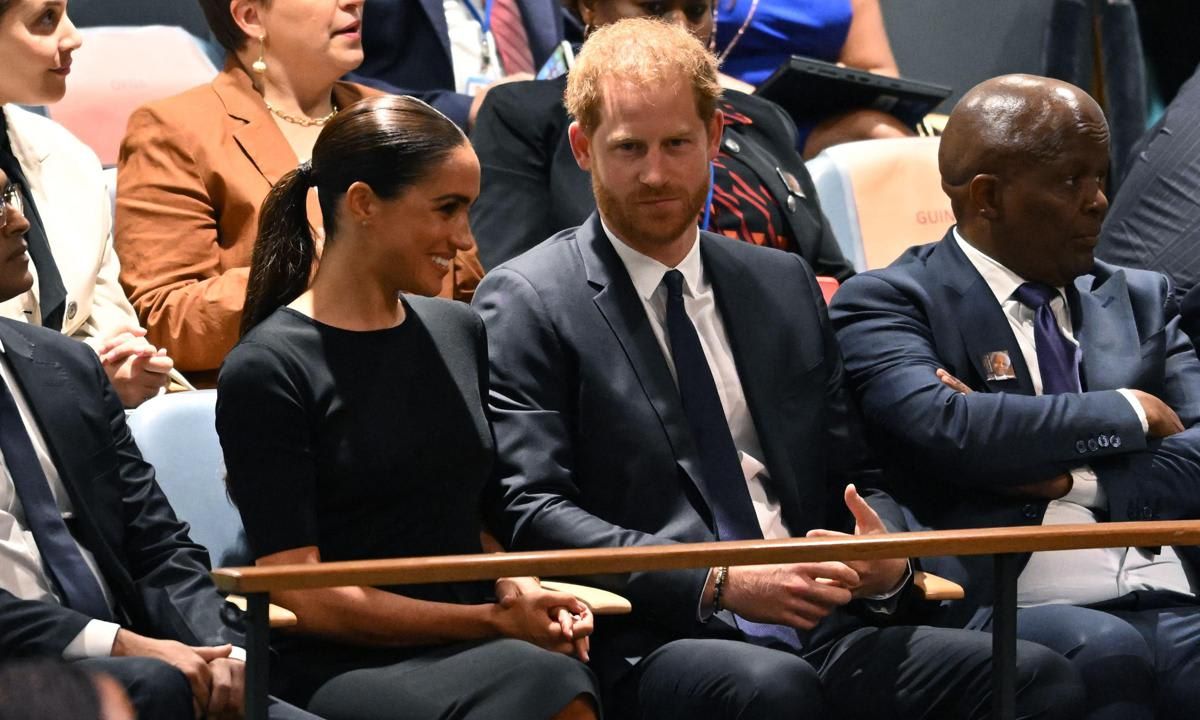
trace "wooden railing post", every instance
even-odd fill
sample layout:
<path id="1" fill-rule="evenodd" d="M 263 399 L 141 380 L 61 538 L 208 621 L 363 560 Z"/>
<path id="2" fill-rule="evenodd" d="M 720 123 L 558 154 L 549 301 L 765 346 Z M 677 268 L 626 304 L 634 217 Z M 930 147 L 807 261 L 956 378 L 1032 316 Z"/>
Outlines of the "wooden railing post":
<path id="1" fill-rule="evenodd" d="M 1015 720 L 1016 660 L 1016 595 L 1019 555 L 1011 553 L 994 554 L 995 595 L 994 599 L 992 632 L 993 642 L 993 719 L 998 720 Z"/>
<path id="2" fill-rule="evenodd" d="M 265 592 L 257 592 L 246 595 L 247 609 L 245 616 L 247 645 L 247 662 L 245 678 L 245 691 L 246 695 L 245 714 L 247 720 L 267 720 L 267 712 L 269 689 L 269 594 Z"/>

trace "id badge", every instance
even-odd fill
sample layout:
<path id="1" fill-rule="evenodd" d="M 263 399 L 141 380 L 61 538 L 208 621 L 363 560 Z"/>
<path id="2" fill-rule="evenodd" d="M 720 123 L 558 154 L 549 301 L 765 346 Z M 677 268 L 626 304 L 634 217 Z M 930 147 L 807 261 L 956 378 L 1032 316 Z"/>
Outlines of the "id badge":
<path id="1" fill-rule="evenodd" d="M 481 75 L 474 75 L 467 78 L 465 89 L 465 94 L 472 97 L 478 94 L 479 91 L 492 83 L 494 79 Z"/>

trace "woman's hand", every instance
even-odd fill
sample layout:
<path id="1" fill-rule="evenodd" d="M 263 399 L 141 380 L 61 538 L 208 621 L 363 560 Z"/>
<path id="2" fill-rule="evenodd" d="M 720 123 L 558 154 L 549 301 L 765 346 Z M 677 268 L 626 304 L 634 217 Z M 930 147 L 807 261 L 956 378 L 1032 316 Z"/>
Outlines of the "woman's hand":
<path id="1" fill-rule="evenodd" d="M 593 615 L 586 605 L 570 594 L 543 590 L 535 578 L 502 578 L 496 581 L 497 602 L 495 606 L 496 625 L 501 635 L 524 640 L 549 650 L 575 656 L 586 663 L 590 646 L 589 637 L 594 628 Z"/>
<path id="2" fill-rule="evenodd" d="M 154 396 L 170 382 L 169 374 L 174 364 L 164 349 L 157 348 L 144 338 L 146 331 L 142 328 L 130 325 L 117 328 L 100 342 L 96 349 L 105 372 L 125 407 L 130 408 L 136 407 L 146 400 Z"/>

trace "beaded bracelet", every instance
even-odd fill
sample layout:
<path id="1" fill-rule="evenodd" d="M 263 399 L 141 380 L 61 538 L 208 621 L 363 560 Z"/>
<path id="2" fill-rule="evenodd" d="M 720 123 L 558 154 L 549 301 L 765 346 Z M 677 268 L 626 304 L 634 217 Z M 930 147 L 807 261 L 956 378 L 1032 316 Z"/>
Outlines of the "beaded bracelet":
<path id="1" fill-rule="evenodd" d="M 713 597 L 713 613 L 715 614 L 720 612 L 724 609 L 722 605 L 722 595 L 725 583 L 728 573 L 727 565 L 716 568 Z"/>

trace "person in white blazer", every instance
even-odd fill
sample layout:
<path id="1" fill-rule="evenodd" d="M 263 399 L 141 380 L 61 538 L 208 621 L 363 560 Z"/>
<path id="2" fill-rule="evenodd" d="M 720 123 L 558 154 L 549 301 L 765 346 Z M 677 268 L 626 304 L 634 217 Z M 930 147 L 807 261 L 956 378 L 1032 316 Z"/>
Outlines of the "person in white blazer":
<path id="1" fill-rule="evenodd" d="M 94 152 L 59 124 L 15 105 L 49 105 L 64 96 L 73 52 L 82 42 L 61 4 L 29 0 L 0 0 L 0 64 L 6 68 L 0 79 L 0 100 L 8 145 L 24 177 L 23 203 L 33 202 L 66 296 L 63 304 L 56 304 L 55 319 L 64 334 L 86 342 L 99 354 L 105 371 L 126 407 L 135 407 L 168 385 L 174 363 L 165 352 L 151 345 L 118 281 L 119 263 L 113 248 L 111 203 L 100 163 Z M 29 264 L 36 282 L 30 291 L 0 304 L 0 316 L 42 325 L 44 318 L 36 263 Z"/>

